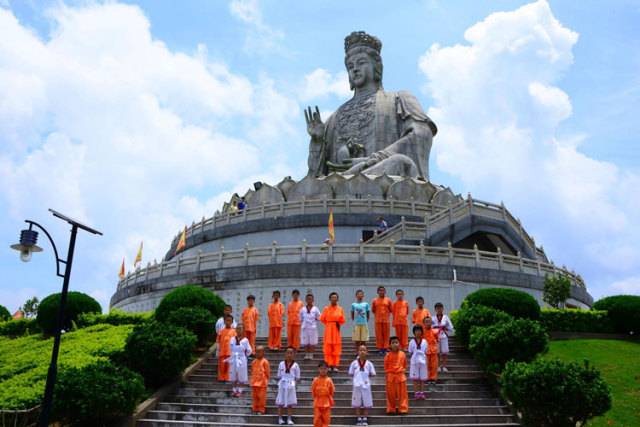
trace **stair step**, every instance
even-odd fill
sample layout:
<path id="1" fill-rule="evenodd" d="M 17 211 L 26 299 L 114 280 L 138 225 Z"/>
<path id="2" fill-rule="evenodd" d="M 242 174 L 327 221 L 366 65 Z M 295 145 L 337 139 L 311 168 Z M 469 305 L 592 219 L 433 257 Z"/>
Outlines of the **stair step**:
<path id="1" fill-rule="evenodd" d="M 427 399 L 419 401 L 413 401 L 412 406 L 438 407 L 445 406 L 449 407 L 460 406 L 478 406 L 501 405 L 500 399 L 495 397 L 479 398 L 442 398 L 439 394 L 427 393 Z M 241 398 L 226 397 L 215 398 L 194 396 L 172 395 L 167 397 L 166 402 L 171 402 L 189 404 L 222 404 L 231 406 L 235 405 L 242 406 L 250 406 L 252 403 L 251 397 L 247 392 Z M 302 397 L 298 396 L 298 408 L 308 405 L 310 408 L 314 402 L 310 397 Z M 336 406 L 347 406 L 351 405 L 351 398 L 340 399 L 340 398 L 334 399 Z M 386 405 L 386 400 L 382 397 L 373 399 L 374 407 Z"/>

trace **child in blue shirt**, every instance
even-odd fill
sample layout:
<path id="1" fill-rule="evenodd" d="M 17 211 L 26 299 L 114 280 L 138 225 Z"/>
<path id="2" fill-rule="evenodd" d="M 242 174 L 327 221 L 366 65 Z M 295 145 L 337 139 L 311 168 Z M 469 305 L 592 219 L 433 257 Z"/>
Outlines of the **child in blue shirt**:
<path id="1" fill-rule="evenodd" d="M 361 345 L 365 345 L 369 339 L 368 323 L 370 316 L 370 307 L 368 302 L 364 301 L 364 291 L 360 289 L 356 291 L 356 302 L 352 303 L 351 308 L 351 318 L 354 322 L 353 339 L 355 344 L 356 354 Z"/>

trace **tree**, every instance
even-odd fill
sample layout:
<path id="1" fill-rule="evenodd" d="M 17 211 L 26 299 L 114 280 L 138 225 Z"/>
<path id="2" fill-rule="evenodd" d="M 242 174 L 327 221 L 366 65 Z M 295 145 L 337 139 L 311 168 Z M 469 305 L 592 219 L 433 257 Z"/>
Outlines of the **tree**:
<path id="1" fill-rule="evenodd" d="M 562 275 L 558 275 L 554 276 L 545 276 L 543 300 L 554 308 L 559 308 L 570 297 L 571 283 L 567 277 Z"/>
<path id="2" fill-rule="evenodd" d="M 22 310 L 24 311 L 25 317 L 29 318 L 37 316 L 39 303 L 39 299 L 35 295 L 34 297 L 27 299 L 23 306 Z"/>

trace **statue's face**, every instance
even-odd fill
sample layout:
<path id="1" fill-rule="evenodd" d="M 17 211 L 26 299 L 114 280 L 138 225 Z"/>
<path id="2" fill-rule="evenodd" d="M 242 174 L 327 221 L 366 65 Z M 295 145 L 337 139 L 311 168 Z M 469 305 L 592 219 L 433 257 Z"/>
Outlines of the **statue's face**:
<path id="1" fill-rule="evenodd" d="M 366 53 L 362 52 L 349 56 L 346 62 L 350 85 L 354 88 L 360 88 L 364 86 L 368 83 L 374 81 L 374 61 Z"/>

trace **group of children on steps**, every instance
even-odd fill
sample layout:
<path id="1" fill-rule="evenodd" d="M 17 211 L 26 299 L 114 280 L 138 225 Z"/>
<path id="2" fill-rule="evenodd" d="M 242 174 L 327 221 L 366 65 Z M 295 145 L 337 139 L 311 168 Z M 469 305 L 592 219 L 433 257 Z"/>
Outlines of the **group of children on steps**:
<path id="1" fill-rule="evenodd" d="M 453 330 L 453 324 L 445 313 L 443 303 L 435 303 L 435 317 L 424 306 L 424 298 L 418 297 L 411 318 L 413 338 L 409 342 L 409 305 L 400 289 L 396 291 L 396 301 L 392 302 L 386 295 L 386 289 L 381 285 L 377 290 L 378 297 L 370 304 L 364 301 L 364 291 L 358 290 L 350 311 L 354 327 L 352 335 L 357 357 L 349 366 L 348 374 L 353 378 L 352 406 L 355 410 L 358 426 L 368 426 L 368 410 L 373 407 L 371 379 L 377 372 L 369 359 L 366 344 L 369 339 L 368 324 L 370 313 L 374 313 L 376 345 L 379 354 L 384 354 L 384 368 L 386 376 L 387 414 L 407 414 L 409 409 L 406 369 L 409 364 L 409 377 L 414 383 L 414 399 L 425 399 L 425 384 L 435 384 L 439 372 L 447 372 L 448 338 Z M 304 360 L 313 359 L 314 348 L 318 343 L 318 320 L 325 325 L 323 345 L 324 360 L 318 364 L 318 376 L 312 381 L 311 390 L 314 403 L 314 427 L 329 427 L 335 387 L 328 373 L 339 371 L 342 341 L 339 327 L 345 323 L 345 313 L 338 304 L 339 296 L 335 291 L 329 295 L 329 304 L 321 311 L 315 306 L 313 294 L 307 294 L 303 304 L 298 290 L 294 290 L 286 310 L 287 326 L 287 346 L 284 359 L 278 366 L 278 391 L 276 399 L 279 425 L 293 425 L 293 409 L 297 404 L 296 385 L 301 375 L 300 367 L 295 361 L 295 354 L 302 346 L 305 350 Z M 218 380 L 233 383 L 232 395 L 237 398 L 243 394 L 243 385 L 251 384 L 254 414 L 266 413 L 267 388 L 270 377 L 270 365 L 265 356 L 265 347 L 255 345 L 256 332 L 259 315 L 253 295 L 249 295 L 239 323 L 234 322 L 231 306 L 225 305 L 224 315 L 216 324 L 218 351 Z M 268 309 L 269 328 L 268 349 L 275 352 L 282 348 L 281 335 L 285 314 L 285 307 L 280 301 L 280 291 L 275 291 Z M 253 358 L 248 379 L 249 358 Z M 395 336 L 390 336 L 391 325 L 395 330 Z M 409 363 L 405 351 L 410 355 Z"/>

